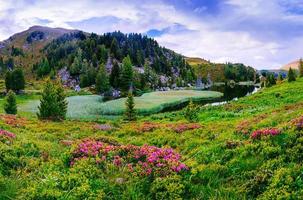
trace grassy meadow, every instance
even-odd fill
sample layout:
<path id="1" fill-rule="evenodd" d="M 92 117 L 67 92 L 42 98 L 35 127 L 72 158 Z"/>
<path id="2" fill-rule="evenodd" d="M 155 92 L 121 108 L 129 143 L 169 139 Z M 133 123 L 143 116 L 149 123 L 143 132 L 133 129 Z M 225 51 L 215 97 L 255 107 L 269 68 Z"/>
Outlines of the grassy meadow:
<path id="1" fill-rule="evenodd" d="M 76 120 L 68 120 L 61 122 L 40 121 L 33 117 L 29 118 L 25 115 L 16 117 L 1 114 L 0 121 L 0 128 L 13 133 L 15 137 L 0 137 L 0 199 L 162 199 L 303 199 L 303 168 L 302 164 L 303 142 L 302 138 L 303 118 L 303 79 L 299 79 L 295 82 L 279 84 L 270 88 L 266 88 L 250 96 L 219 106 L 208 106 L 199 108 L 198 119 L 194 124 L 184 120 L 183 111 L 169 112 L 140 117 L 136 122 L 125 122 L 120 119 L 88 121 Z M 138 151 L 145 155 L 153 151 L 156 155 L 157 165 L 153 165 L 155 157 L 146 158 L 138 156 Z M 165 155 L 174 161 L 166 162 L 160 155 Z M 266 130 L 277 130 L 275 134 L 267 134 Z M 260 133 L 259 137 L 252 137 L 252 133 Z M 180 158 L 176 155 L 170 151 L 180 153 Z M 159 100 L 162 93 L 157 93 Z"/>
<path id="2" fill-rule="evenodd" d="M 195 101 L 212 100 L 219 99 L 222 95 L 222 93 L 211 91 L 203 91 L 185 90 L 180 91 L 174 91 L 156 92 L 146 93 L 139 97 L 134 98 L 136 106 L 136 109 L 139 114 L 151 114 L 159 112 L 166 108 L 170 108 L 189 101 L 189 99 L 193 99 Z M 103 115 L 123 115 L 125 108 L 125 98 L 122 98 L 115 100 L 103 102 L 101 97 L 97 95 L 85 95 L 83 96 L 74 96 L 68 97 L 68 110 L 67 117 L 73 119 L 93 119 L 99 117 Z M 39 100 L 35 100 L 29 101 L 21 104 L 19 110 L 24 113 L 32 114 L 34 115 L 38 110 Z"/>

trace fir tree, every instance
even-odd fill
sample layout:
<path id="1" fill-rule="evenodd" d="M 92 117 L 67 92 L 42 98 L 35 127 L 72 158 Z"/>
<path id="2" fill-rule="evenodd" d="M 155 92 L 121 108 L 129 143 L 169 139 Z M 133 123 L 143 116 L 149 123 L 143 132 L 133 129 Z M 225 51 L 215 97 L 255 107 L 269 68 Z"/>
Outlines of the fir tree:
<path id="1" fill-rule="evenodd" d="M 132 65 L 131 61 L 130 56 L 128 56 L 123 59 L 122 64 L 121 80 L 120 81 L 121 85 L 121 89 L 124 93 L 128 91 L 133 81 L 133 72 Z"/>
<path id="2" fill-rule="evenodd" d="M 39 108 L 38 106 L 39 111 L 37 114 L 39 119 L 60 120 L 66 119 L 65 118 L 67 110 L 67 101 L 65 100 L 65 96 L 63 88 L 61 84 L 57 84 L 57 85 L 53 84 L 50 80 L 48 80 L 45 86 L 42 95 L 42 99 L 41 97 Z"/>
<path id="3" fill-rule="evenodd" d="M 280 83 L 283 81 L 283 77 L 281 73 L 279 73 L 277 81 Z"/>
<path id="4" fill-rule="evenodd" d="M 302 57 L 299 62 L 299 76 L 302 77 L 303 77 L 303 62 Z"/>
<path id="5" fill-rule="evenodd" d="M 80 74 L 80 73 L 82 69 L 82 50 L 79 48 L 77 51 L 77 53 L 71 66 L 70 71 L 71 74 L 74 75 Z"/>
<path id="6" fill-rule="evenodd" d="M 106 71 L 105 66 L 104 64 L 101 64 L 99 71 L 96 78 L 96 91 L 99 93 L 103 93 L 107 92 L 110 88 L 109 81 Z"/>
<path id="7" fill-rule="evenodd" d="M 115 62 L 111 71 L 110 78 L 110 82 L 111 86 L 115 87 L 113 88 L 118 88 L 119 86 L 120 72 L 120 68 L 118 63 L 116 62 Z"/>
<path id="8" fill-rule="evenodd" d="M 66 100 L 66 97 L 63 86 L 62 85 L 60 82 L 58 82 L 55 87 L 56 91 L 57 100 L 58 108 L 57 119 L 61 120 L 66 118 L 67 108 L 68 104 Z"/>
<path id="9" fill-rule="evenodd" d="M 110 52 L 113 57 L 117 58 L 119 53 L 119 46 L 118 42 L 116 38 L 115 37 L 112 41 L 110 48 Z"/>
<path id="10" fill-rule="evenodd" d="M 7 71 L 5 77 L 5 83 L 6 91 L 8 91 L 12 89 L 13 88 L 12 73 L 9 71 Z"/>
<path id="11" fill-rule="evenodd" d="M 132 121 L 136 120 L 136 115 L 135 106 L 134 99 L 131 89 L 128 93 L 128 95 L 126 99 L 125 106 L 126 104 L 125 119 L 125 120 Z"/>
<path id="12" fill-rule="evenodd" d="M 11 90 L 10 89 L 5 99 L 4 109 L 7 114 L 15 114 L 13 115 L 17 114 L 17 109 L 16 98 L 15 93 Z"/>
<path id="13" fill-rule="evenodd" d="M 288 72 L 288 82 L 291 82 L 296 81 L 295 73 L 294 72 L 291 67 Z"/>

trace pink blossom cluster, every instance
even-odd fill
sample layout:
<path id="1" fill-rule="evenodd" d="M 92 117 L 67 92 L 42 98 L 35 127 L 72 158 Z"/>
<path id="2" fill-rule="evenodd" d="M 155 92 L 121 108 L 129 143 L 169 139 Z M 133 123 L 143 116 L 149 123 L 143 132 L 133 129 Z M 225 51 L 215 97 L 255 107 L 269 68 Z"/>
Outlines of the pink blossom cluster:
<path id="1" fill-rule="evenodd" d="M 267 129 L 262 129 L 254 131 L 251 135 L 251 138 L 256 139 L 260 138 L 262 136 L 274 136 L 279 134 L 282 132 L 278 129 L 274 128 L 265 128 Z"/>
<path id="2" fill-rule="evenodd" d="M 150 122 L 146 122 L 141 125 L 142 126 L 137 127 L 137 130 L 140 132 L 149 132 L 155 130 L 155 129 L 160 127 L 159 124 L 154 123 Z"/>
<path id="3" fill-rule="evenodd" d="M 191 124 L 169 124 L 166 126 L 170 128 L 174 131 L 178 133 L 183 133 L 184 131 L 197 129 L 201 128 L 201 125 L 193 123 L 189 123 Z"/>
<path id="4" fill-rule="evenodd" d="M 71 165 L 73 165 L 77 160 L 89 158 L 95 158 L 97 164 L 106 163 L 104 162 L 110 163 L 109 162 L 113 163 L 116 167 L 126 167 L 130 171 L 142 175 L 148 175 L 153 174 L 161 176 L 164 176 L 170 173 L 174 172 L 178 173 L 184 170 L 188 170 L 188 167 L 180 161 L 182 157 L 171 148 L 159 148 L 154 146 L 142 145 L 144 146 L 126 145 L 116 146 L 90 139 L 88 139 L 81 142 L 72 153 Z"/>
<path id="5" fill-rule="evenodd" d="M 109 131 L 113 129 L 112 126 L 111 126 L 108 124 L 96 124 L 95 126 L 94 124 L 94 129 L 104 131 Z"/>
<path id="6" fill-rule="evenodd" d="M 303 116 L 300 117 L 295 119 L 294 119 L 291 121 L 293 125 L 298 129 L 296 130 L 302 130 L 303 128 Z"/>
<path id="7" fill-rule="evenodd" d="M 12 133 L 8 131 L 0 129 L 0 141 L 6 140 L 10 140 L 16 137 L 15 134 Z"/>

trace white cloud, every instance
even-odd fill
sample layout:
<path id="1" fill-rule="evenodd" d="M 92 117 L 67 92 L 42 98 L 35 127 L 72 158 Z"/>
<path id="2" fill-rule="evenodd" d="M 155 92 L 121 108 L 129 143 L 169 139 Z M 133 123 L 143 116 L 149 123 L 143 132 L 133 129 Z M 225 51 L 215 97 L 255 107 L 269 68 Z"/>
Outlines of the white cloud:
<path id="1" fill-rule="evenodd" d="M 188 31 L 181 31 L 177 29 L 173 29 L 157 38 L 160 44 L 188 56 L 196 56 L 220 62 L 241 62 L 258 68 L 271 67 L 277 67 L 301 55 L 299 45 L 303 44 L 303 39 L 298 37 L 285 41 L 278 41 L 271 38 L 258 38 L 257 35 L 245 30 L 237 30 L 237 24 L 245 20 L 255 22 L 279 22 L 279 20 L 298 23 L 303 22 L 302 15 L 287 12 L 281 4 L 281 0 L 266 1 L 260 0 L 251 1 L 241 0 L 228 0 L 224 4 L 227 8 L 220 12 L 217 16 L 211 17 L 195 17 L 195 13 L 200 15 L 208 10 L 203 6 L 196 7 L 192 13 L 184 13 L 173 6 L 168 4 L 163 0 L 157 0 L 152 2 L 131 0 L 130 1 L 118 0 L 113 1 L 109 0 L 95 1 L 97 0 L 42 0 L 36 1 L 22 0 L 16 1 L 10 0 L 0 1 L 0 40 L 6 39 L 12 34 L 23 30 L 33 25 L 41 24 L 40 19 L 46 20 L 43 24 L 53 27 L 76 28 L 74 24 L 68 22 L 78 22 L 95 18 L 99 18 L 111 16 L 119 19 L 112 23 L 98 24 L 94 30 L 99 33 L 117 30 L 124 32 L 139 32 L 144 33 L 151 29 L 156 29 L 161 30 L 172 26 L 177 23 L 187 27 Z M 235 25 L 235 28 L 225 29 L 231 25 Z M 189 0 L 187 3 L 192 4 Z"/>

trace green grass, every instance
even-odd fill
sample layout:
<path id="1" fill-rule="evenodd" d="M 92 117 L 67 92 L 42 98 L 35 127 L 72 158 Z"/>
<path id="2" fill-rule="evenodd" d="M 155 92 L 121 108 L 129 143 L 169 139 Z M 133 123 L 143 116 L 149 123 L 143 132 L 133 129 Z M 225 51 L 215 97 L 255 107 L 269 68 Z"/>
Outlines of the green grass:
<path id="1" fill-rule="evenodd" d="M 139 97 L 135 97 L 135 107 L 139 114 L 150 114 L 159 112 L 168 107 L 173 107 L 186 102 L 191 99 L 198 101 L 215 99 L 221 97 L 222 93 L 210 91 L 203 91 L 186 90 L 182 91 L 176 91 L 154 92 L 144 94 Z M 68 97 L 68 110 L 67 117 L 74 119 L 92 119 L 97 118 L 103 115 L 120 115 L 124 113 L 125 107 L 125 98 L 104 102 L 102 102 L 102 97 L 95 95 L 87 95 L 85 96 L 76 96 Z M 21 104 L 19 108 L 21 112 L 28 113 L 35 113 L 39 110 L 37 108 L 39 104 L 39 100 L 32 100 L 34 101 L 29 101 L 24 104 Z"/>
<path id="2" fill-rule="evenodd" d="M 161 199 L 160 195 L 166 192 L 170 194 L 179 194 L 184 199 L 302 199 L 303 195 L 302 159 L 303 145 L 303 131 L 296 130 L 291 121 L 303 115 L 303 79 L 301 78 L 291 84 L 286 82 L 269 88 L 264 88 L 257 93 L 229 103 L 225 105 L 200 107 L 197 123 L 203 128 L 178 133 L 169 129 L 167 125 L 179 123 L 188 124 L 181 111 L 156 114 L 139 118 L 136 122 L 128 123 L 118 119 L 101 121 L 114 127 L 113 131 L 102 131 L 94 129 L 95 123 L 78 120 L 68 120 L 61 122 L 40 121 L 35 118 L 26 119 L 23 126 L 5 123 L 0 117 L 0 128 L 16 133 L 16 138 L 10 143 L 0 143 L 0 199 L 88 199 L 99 191 L 103 191 L 107 199 Z M 143 177 L 126 172 L 125 169 L 106 168 L 102 165 L 96 166 L 96 162 L 84 162 L 74 167 L 68 166 L 66 160 L 75 146 L 67 146 L 62 144 L 61 140 L 74 142 L 87 138 L 97 138 L 103 141 L 113 141 L 119 144 L 147 145 L 154 145 L 158 147 L 171 147 L 182 155 L 182 161 L 190 167 L 190 171 L 169 177 L 162 177 L 156 181 L 151 177 Z M 252 131 L 268 127 L 280 128 L 282 135 L 254 140 L 248 136 Z M 135 130 L 145 122 L 149 122 L 161 125 L 150 132 L 142 132 Z M 237 127 L 242 124 L 243 128 L 249 130 L 248 134 L 237 133 Z M 123 183 L 117 183 L 116 178 L 122 178 Z M 23 96 L 18 102 L 27 102 Z M 91 101 L 82 99 L 82 103 Z M 99 102 L 96 96 L 95 102 Z M 77 104 L 73 106 L 84 106 Z"/>

